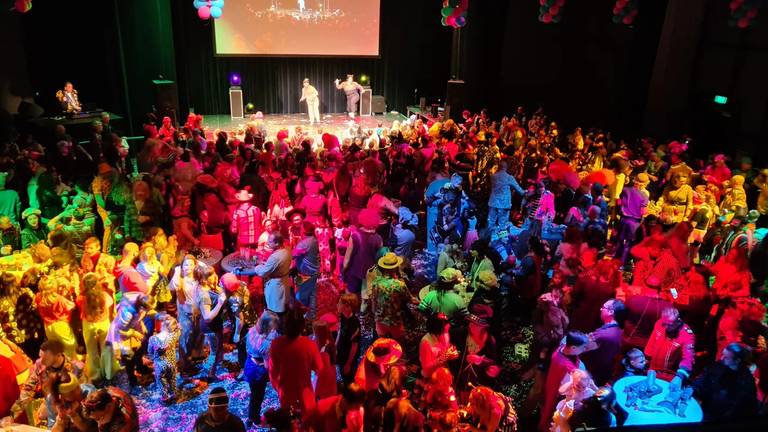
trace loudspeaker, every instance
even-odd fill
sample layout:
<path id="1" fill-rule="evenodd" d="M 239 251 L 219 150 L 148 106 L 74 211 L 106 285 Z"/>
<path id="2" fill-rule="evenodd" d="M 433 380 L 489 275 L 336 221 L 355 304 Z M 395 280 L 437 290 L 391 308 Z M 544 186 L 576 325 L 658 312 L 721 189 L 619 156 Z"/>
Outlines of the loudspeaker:
<path id="1" fill-rule="evenodd" d="M 439 111 L 439 104 L 432 104 L 431 107 L 430 115 L 433 119 L 436 118 L 437 118 Z"/>
<path id="2" fill-rule="evenodd" d="M 427 105 L 426 104 L 426 97 L 421 97 L 419 100 L 419 108 L 421 113 L 423 114 L 426 110 Z"/>
<path id="3" fill-rule="evenodd" d="M 177 124 L 179 107 L 177 86 L 174 81 L 164 80 L 152 80 L 155 94 L 155 105 L 158 117 L 161 119 L 166 116 L 171 118 L 173 124 Z"/>
<path id="4" fill-rule="evenodd" d="M 464 102 L 465 84 L 463 80 L 449 80 L 447 84 L 446 99 L 446 106 L 450 106 L 451 118 L 458 121 L 464 108 Z M 446 113 L 446 119 L 449 118 Z"/>
<path id="5" fill-rule="evenodd" d="M 44 112 L 43 108 L 33 102 L 28 102 L 22 100 L 19 105 L 17 111 L 20 116 L 25 118 L 32 119 L 38 118 L 42 116 Z"/>
<path id="6" fill-rule="evenodd" d="M 387 108 L 386 103 L 384 96 L 378 95 L 373 95 L 372 100 L 372 113 L 385 113 Z"/>
<path id="7" fill-rule="evenodd" d="M 360 116 L 370 116 L 372 112 L 372 89 L 365 89 L 361 92 L 360 101 Z"/>
<path id="8" fill-rule="evenodd" d="M 243 93 L 241 87 L 230 87 L 229 92 L 230 107 L 231 117 L 233 119 L 237 118 L 240 119 L 244 117 L 244 112 Z"/>

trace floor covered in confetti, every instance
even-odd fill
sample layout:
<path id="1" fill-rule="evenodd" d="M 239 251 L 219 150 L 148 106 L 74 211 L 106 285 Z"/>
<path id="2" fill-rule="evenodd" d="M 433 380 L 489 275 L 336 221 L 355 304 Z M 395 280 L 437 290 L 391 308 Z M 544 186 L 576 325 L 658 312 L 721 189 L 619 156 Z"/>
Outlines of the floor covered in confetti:
<path id="1" fill-rule="evenodd" d="M 224 360 L 217 371 L 217 381 L 207 383 L 205 378 L 213 359 L 211 355 L 197 374 L 183 381 L 179 378 L 179 395 L 175 403 L 167 406 L 162 403 L 160 392 L 152 381 L 150 376 L 145 377 L 145 386 L 138 387 L 132 391 L 139 412 L 141 431 L 184 432 L 190 431 L 197 416 L 207 409 L 207 394 L 210 388 L 221 385 L 230 396 L 230 412 L 246 420 L 250 393 L 248 382 L 236 380 L 240 372 L 237 362 L 237 351 L 225 353 Z M 513 319 L 505 319 L 498 342 L 501 352 L 502 371 L 499 389 L 514 400 L 520 413 L 525 412 L 525 398 L 532 385 L 532 373 L 526 373 L 527 351 L 521 347 L 528 347 L 533 337 L 531 327 L 517 325 Z M 405 336 L 403 361 L 407 364 L 418 364 L 418 344 L 425 332 L 424 319 L 414 306 Z M 434 280 L 434 258 L 422 253 L 415 256 L 412 263 L 418 280 Z M 370 344 L 374 336 L 372 332 L 373 322 L 369 313 L 362 316 L 364 330 L 362 344 L 363 352 Z M 318 291 L 318 310 L 331 308 L 337 300 L 336 294 Z M 262 414 L 269 409 L 278 407 L 277 393 L 268 385 L 262 408 Z M 415 382 L 418 367 L 408 367 L 409 375 L 405 386 L 410 390 Z M 248 431 L 268 431 L 267 427 L 253 426 Z"/>

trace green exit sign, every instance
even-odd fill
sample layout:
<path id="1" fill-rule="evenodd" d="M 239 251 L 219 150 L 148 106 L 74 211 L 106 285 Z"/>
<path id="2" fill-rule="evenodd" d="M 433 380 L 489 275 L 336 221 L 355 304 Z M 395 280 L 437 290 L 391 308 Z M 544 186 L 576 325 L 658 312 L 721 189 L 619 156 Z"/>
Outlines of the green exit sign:
<path id="1" fill-rule="evenodd" d="M 714 103 L 723 105 L 726 104 L 727 104 L 728 98 L 728 97 L 720 95 L 715 95 L 714 98 Z"/>

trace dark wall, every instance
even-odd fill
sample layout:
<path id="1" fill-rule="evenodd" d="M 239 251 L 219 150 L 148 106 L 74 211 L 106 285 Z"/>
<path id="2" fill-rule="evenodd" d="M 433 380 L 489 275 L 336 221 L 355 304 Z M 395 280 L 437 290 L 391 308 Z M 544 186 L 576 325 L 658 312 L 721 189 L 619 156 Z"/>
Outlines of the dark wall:
<path id="1" fill-rule="evenodd" d="M 333 81 L 337 77 L 343 79 L 347 73 L 366 74 L 370 77 L 373 93 L 385 96 L 389 110 L 395 109 L 404 112 L 406 105 L 414 103 L 414 93 L 417 88 L 419 95 L 435 99 L 443 97 L 449 73 L 451 31 L 440 24 L 440 2 L 419 0 L 404 3 L 390 0 L 381 0 L 381 13 L 380 58 L 318 58 L 214 57 L 212 25 L 199 19 L 189 0 L 171 0 L 181 106 L 182 114 L 189 106 L 199 113 L 220 114 L 229 113 L 228 89 L 230 72 L 240 72 L 245 102 L 252 102 L 257 109 L 269 113 L 288 113 L 303 112 L 307 107 L 299 103 L 302 79 L 308 76 L 320 92 L 321 112 L 344 112 L 345 100 L 343 93 L 335 89 Z"/>
<path id="2" fill-rule="evenodd" d="M 480 72 L 492 79 L 497 97 L 488 102 L 497 109 L 509 114 L 518 103 L 533 108 L 540 104 L 563 126 L 583 126 L 610 127 L 618 131 L 635 131 L 641 122 L 648 82 L 658 43 L 658 37 L 663 20 L 665 2 L 641 1 L 641 11 L 633 27 L 614 24 L 611 19 L 614 1 L 610 0 L 572 1 L 566 3 L 562 20 L 559 24 L 544 24 L 537 21 L 539 4 L 534 1 L 507 2 L 504 23 L 494 21 L 494 25 L 504 29 L 503 33 L 495 32 L 487 41 L 486 58 L 500 58 L 496 72 L 492 63 L 486 61 Z M 486 8 L 501 8 L 486 4 Z"/>
<path id="3" fill-rule="evenodd" d="M 23 18 L 21 14 L 14 12 L 1 11 L 0 17 L 0 56 L 3 60 L 3 67 L 0 67 L 0 111 L 4 110 L 11 114 L 15 114 L 22 97 L 32 96 L 32 92 L 28 77 L 26 58 L 21 28 Z"/>

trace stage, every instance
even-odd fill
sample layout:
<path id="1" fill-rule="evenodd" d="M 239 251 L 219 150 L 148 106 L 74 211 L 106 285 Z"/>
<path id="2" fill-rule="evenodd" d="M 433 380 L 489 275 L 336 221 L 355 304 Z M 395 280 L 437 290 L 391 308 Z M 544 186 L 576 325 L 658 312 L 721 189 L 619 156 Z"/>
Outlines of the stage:
<path id="1" fill-rule="evenodd" d="M 321 123 L 309 126 L 308 114 L 264 114 L 264 123 L 267 129 L 269 139 L 274 139 L 279 130 L 287 129 L 292 135 L 296 126 L 300 126 L 304 129 L 316 131 L 320 129 L 325 132 L 340 136 L 352 123 L 348 115 L 343 113 L 321 114 Z M 249 118 L 231 118 L 229 114 L 219 115 L 209 115 L 203 114 L 206 129 L 212 132 L 218 128 L 229 132 L 244 128 Z M 389 113 L 366 116 L 358 116 L 361 120 L 361 124 L 364 129 L 375 129 L 381 123 L 384 127 L 389 128 L 395 120 L 404 121 L 406 117 L 394 111 Z M 211 140 L 216 137 L 206 137 Z"/>

